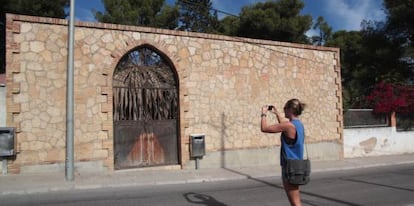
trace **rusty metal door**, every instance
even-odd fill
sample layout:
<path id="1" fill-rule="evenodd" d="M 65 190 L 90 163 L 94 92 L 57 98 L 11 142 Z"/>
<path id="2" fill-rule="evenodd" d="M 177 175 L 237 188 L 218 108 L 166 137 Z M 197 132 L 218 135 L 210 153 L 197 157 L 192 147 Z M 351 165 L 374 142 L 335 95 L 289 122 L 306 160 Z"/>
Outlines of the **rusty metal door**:
<path id="1" fill-rule="evenodd" d="M 113 82 L 114 151 L 115 169 L 119 169 L 165 165 L 178 164 L 178 95 L 176 78 L 172 68 L 156 51 L 148 47 L 140 47 L 126 54 L 120 61 L 114 73 Z"/>

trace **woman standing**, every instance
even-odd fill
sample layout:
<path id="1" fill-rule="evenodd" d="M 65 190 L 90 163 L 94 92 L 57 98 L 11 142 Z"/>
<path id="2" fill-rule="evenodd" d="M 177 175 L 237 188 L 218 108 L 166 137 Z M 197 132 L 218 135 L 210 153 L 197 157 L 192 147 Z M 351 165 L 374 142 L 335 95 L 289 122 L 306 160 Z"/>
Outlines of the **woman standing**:
<path id="1" fill-rule="evenodd" d="M 298 99 L 291 99 L 287 101 L 284 107 L 284 111 L 285 117 L 289 121 L 283 120 L 276 107 L 272 106 L 266 106 L 262 107 L 261 122 L 261 131 L 267 133 L 281 133 L 281 147 L 280 162 L 282 169 L 282 176 L 284 188 L 290 202 L 291 206 L 300 206 L 301 202 L 299 186 L 290 184 L 286 179 L 286 175 L 283 168 L 285 165 L 285 154 L 287 159 L 303 159 L 304 137 L 304 127 L 302 123 L 298 118 L 302 113 L 306 104 L 300 102 Z M 268 112 L 272 113 L 276 115 L 277 122 L 274 124 L 267 124 L 266 116 Z"/>

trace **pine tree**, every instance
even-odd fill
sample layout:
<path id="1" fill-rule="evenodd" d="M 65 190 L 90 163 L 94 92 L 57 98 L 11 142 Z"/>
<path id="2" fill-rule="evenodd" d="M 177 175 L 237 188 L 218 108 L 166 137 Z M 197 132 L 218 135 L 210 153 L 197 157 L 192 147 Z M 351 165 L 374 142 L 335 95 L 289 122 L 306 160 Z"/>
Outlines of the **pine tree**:
<path id="1" fill-rule="evenodd" d="M 134 0 L 102 0 L 105 8 L 105 12 L 95 12 L 95 17 L 98 21 L 106 23 L 122 24 L 126 25 L 147 26 L 160 28 L 175 29 L 178 24 L 178 10 L 176 7 L 166 6 L 164 4 L 164 0 L 142 0 L 138 1 Z"/>
<path id="2" fill-rule="evenodd" d="M 196 32 L 209 33 L 217 33 L 218 23 L 217 11 L 213 11 L 212 4 L 211 0 L 177 0 L 177 4 L 180 10 L 180 25 L 179 30 Z"/>
<path id="3" fill-rule="evenodd" d="M 262 3 L 260 2 L 254 5 L 243 7 L 240 16 L 240 24 L 238 32 L 238 36 L 260 39 L 274 40 L 278 41 L 302 43 L 308 43 L 308 39 L 305 33 L 311 28 L 312 22 L 312 17 L 309 15 L 300 15 L 300 11 L 304 8 L 304 3 L 300 0 L 281 0 L 277 1 L 269 1 Z"/>

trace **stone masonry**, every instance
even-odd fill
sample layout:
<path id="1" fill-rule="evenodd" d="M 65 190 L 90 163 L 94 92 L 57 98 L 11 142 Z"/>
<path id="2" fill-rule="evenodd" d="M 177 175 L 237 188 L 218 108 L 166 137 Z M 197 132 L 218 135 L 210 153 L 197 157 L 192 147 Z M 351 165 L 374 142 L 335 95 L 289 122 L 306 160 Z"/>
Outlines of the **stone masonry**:
<path id="1" fill-rule="evenodd" d="M 180 115 L 178 149 L 181 168 L 188 168 L 192 163 L 189 151 L 189 135 L 195 133 L 206 133 L 206 154 L 204 166 L 225 166 L 219 156 L 229 158 L 239 154 L 239 158 L 246 156 L 253 158 L 258 154 L 268 151 L 277 158 L 276 148 L 280 145 L 279 135 L 260 133 L 260 118 L 261 106 L 269 103 L 274 104 L 281 111 L 285 102 L 291 98 L 298 98 L 308 104 L 302 118 L 306 128 L 306 137 L 311 157 L 315 159 L 339 159 L 344 156 L 341 147 L 343 131 L 340 66 L 339 61 L 339 49 L 333 48 L 261 40 L 131 26 L 84 22 L 75 22 L 74 79 L 75 117 L 74 121 L 75 157 L 76 164 L 92 162 L 100 162 L 103 168 L 112 171 L 114 167 L 112 104 L 112 76 L 115 68 L 122 56 L 140 45 L 149 45 L 164 54 L 172 63 L 178 75 Z M 6 102 L 7 106 L 6 123 L 8 127 L 17 127 L 17 143 L 18 155 L 7 164 L 11 173 L 18 173 L 31 166 L 65 164 L 66 114 L 66 81 L 68 29 L 67 20 L 8 14 L 6 29 Z M 267 160 L 253 160 L 252 163 Z M 332 149 L 334 144 L 334 152 L 326 152 Z M 232 164 L 233 159 L 226 162 Z"/>

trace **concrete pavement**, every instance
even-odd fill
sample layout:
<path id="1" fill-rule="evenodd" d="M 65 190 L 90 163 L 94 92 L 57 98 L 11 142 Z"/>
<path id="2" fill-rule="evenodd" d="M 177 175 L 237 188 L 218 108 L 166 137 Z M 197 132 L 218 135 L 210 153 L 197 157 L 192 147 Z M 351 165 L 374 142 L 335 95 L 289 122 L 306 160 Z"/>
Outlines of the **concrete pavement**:
<path id="1" fill-rule="evenodd" d="M 180 170 L 164 170 L 155 168 L 149 169 L 137 169 L 117 171 L 110 173 L 101 172 L 99 173 L 86 173 L 76 174 L 74 181 L 66 181 L 64 172 L 60 173 L 55 173 L 49 172 L 12 175 L 0 175 L 0 195 L 15 194 L 25 194 L 40 193 L 54 191 L 61 191 L 91 189 L 106 188 L 111 187 L 113 188 L 120 187 L 153 185 L 176 184 L 195 183 L 253 178 L 280 176 L 280 169 L 279 165 L 269 165 L 267 166 L 262 166 L 239 168 L 214 168 L 216 169 L 207 168 Z M 312 161 L 312 173 L 327 171 L 346 170 L 390 165 L 405 164 L 414 164 L 414 154 L 405 154 L 403 155 L 398 155 L 374 157 L 355 158 L 333 161 Z"/>

